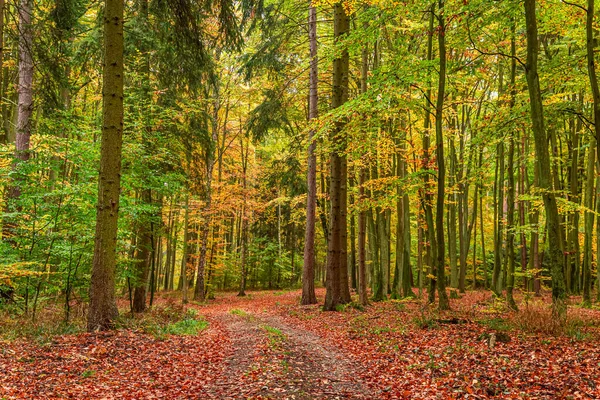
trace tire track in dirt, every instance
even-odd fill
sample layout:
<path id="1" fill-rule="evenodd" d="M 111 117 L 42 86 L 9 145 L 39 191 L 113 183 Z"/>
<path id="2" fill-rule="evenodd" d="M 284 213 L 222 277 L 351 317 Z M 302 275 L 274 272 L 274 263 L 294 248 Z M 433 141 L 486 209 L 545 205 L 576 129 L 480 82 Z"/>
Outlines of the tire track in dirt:
<path id="1" fill-rule="evenodd" d="M 219 393 L 213 393 L 214 398 L 241 399 L 367 399 L 372 397 L 358 377 L 357 366 L 334 347 L 323 342 L 321 338 L 312 333 L 294 328 L 285 323 L 278 316 L 252 314 L 240 309 L 228 309 L 213 310 L 212 316 L 223 326 L 224 332 L 229 337 L 233 351 L 226 361 L 225 381 L 217 383 Z"/>

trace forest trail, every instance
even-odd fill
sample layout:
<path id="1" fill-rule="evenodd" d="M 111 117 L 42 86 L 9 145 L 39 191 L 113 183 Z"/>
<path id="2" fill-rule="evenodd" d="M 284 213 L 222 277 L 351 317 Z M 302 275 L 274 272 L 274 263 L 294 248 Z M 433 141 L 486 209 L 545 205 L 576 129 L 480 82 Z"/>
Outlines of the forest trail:
<path id="1" fill-rule="evenodd" d="M 210 394 L 217 398 L 230 398 L 325 399 L 363 399 L 372 398 L 360 378 L 359 366 L 339 350 L 314 333 L 293 327 L 283 321 L 280 317 L 264 309 L 258 310 L 249 298 L 228 298 L 232 304 L 207 308 L 200 310 L 211 320 L 215 320 L 230 340 L 232 352 L 226 359 L 226 371 L 220 382 L 216 383 L 217 391 Z"/>
<path id="2" fill-rule="evenodd" d="M 152 309 L 132 320 L 124 315 L 122 321 L 130 324 L 108 332 L 67 334 L 9 340 L 0 339 L 0 399 L 60 399 L 67 398 L 112 399 L 383 399 L 481 398 L 600 399 L 600 349 L 597 345 L 600 334 L 597 310 L 570 308 L 586 324 L 572 335 L 553 335 L 523 332 L 508 325 L 513 317 L 528 318 L 525 312 L 511 317 L 510 312 L 489 314 L 493 304 L 484 292 L 472 292 L 452 301 L 453 311 L 446 314 L 424 311 L 418 299 L 374 303 L 362 309 L 349 306 L 337 312 L 322 312 L 319 305 L 299 306 L 300 291 L 263 291 L 240 298 L 233 293 L 219 293 L 216 300 L 183 305 L 175 292 L 157 299 Z M 192 315 L 209 323 L 197 334 L 171 334 L 156 329 L 156 323 L 173 323 L 172 316 Z M 491 346 L 486 339 L 493 332 L 502 332 L 510 338 Z M 463 323 L 443 323 L 454 316 L 460 317 Z M 325 290 L 317 289 L 317 297 L 322 301 Z M 542 303 L 540 310 L 550 310 Z"/>

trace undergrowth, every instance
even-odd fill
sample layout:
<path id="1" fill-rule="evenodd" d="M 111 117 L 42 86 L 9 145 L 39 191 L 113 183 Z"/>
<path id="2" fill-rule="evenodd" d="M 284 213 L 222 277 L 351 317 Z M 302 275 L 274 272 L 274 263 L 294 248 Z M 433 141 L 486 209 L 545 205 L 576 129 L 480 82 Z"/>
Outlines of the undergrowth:
<path id="1" fill-rule="evenodd" d="M 37 313 L 35 321 L 27 314 L 17 315 L 0 309 L 0 340 L 12 341 L 18 339 L 28 339 L 43 345 L 50 342 L 56 336 L 81 333 L 86 331 L 86 319 L 84 315 L 79 315 L 71 319 L 67 324 L 64 320 L 64 310 L 60 307 L 46 307 Z M 143 313 L 132 316 L 127 310 L 120 309 L 120 315 L 115 324 L 116 329 L 127 329 L 153 335 L 158 338 L 164 338 L 168 335 L 194 335 L 205 329 L 208 325 L 207 321 L 197 315 L 196 309 L 190 308 L 186 309 L 180 304 L 173 302 L 169 302 L 165 304 L 157 305 Z"/>
<path id="2" fill-rule="evenodd" d="M 197 310 L 192 308 L 185 309 L 183 306 L 169 304 L 164 307 L 157 307 L 141 315 L 137 315 L 133 318 L 125 316 L 120 319 L 120 327 L 128 329 L 137 330 L 154 336 L 159 339 L 164 339 L 169 335 L 176 335 L 180 336 L 189 335 L 195 335 L 208 327 L 208 322 L 198 315 Z"/>

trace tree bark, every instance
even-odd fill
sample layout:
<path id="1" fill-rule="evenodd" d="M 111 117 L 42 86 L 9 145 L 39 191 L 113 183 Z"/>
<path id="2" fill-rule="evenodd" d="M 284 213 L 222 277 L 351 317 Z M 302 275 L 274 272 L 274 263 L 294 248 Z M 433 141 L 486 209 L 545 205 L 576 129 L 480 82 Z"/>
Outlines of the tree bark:
<path id="1" fill-rule="evenodd" d="M 133 298 L 133 311 L 139 313 L 145 311 L 146 307 L 146 302 L 148 282 L 148 278 L 151 264 L 152 250 L 152 234 L 150 216 L 147 213 L 140 223 L 140 228 L 138 234 L 137 246 L 134 258 L 137 271 L 137 279 L 135 280 Z M 147 188 L 143 190 L 141 198 L 142 202 L 147 205 L 151 204 L 152 200 L 151 190 Z"/>
<path id="2" fill-rule="evenodd" d="M 558 208 L 552 185 L 552 178 L 547 135 L 545 128 L 542 99 L 538 73 L 538 35 L 536 15 L 536 0 L 525 0 L 524 5 L 526 21 L 527 56 L 526 67 L 526 73 L 530 102 L 530 108 L 539 176 L 539 187 L 542 192 L 542 196 L 545 209 L 549 262 L 552 282 L 553 315 L 561 321 L 566 319 L 566 294 L 563 267 L 563 255 L 561 251 L 561 243 L 562 243 Z"/>
<path id="3" fill-rule="evenodd" d="M 115 283 L 117 228 L 119 205 L 123 120 L 123 81 L 124 75 L 123 52 L 123 13 L 124 5 L 123 0 L 106 0 L 104 15 L 104 53 L 102 94 L 103 98 L 103 116 L 100 169 L 99 174 L 95 243 L 89 294 L 90 298 L 87 326 L 89 331 L 109 329 L 118 315 L 115 297 Z"/>
<path id="4" fill-rule="evenodd" d="M 445 97 L 446 66 L 447 62 L 446 57 L 446 45 L 445 41 L 446 29 L 444 17 L 444 0 L 439 0 L 438 5 L 439 8 L 437 16 L 438 22 L 438 35 L 439 57 L 440 59 L 438 89 L 435 113 L 436 143 L 436 153 L 438 172 L 438 181 L 436 205 L 436 223 L 437 255 L 436 259 L 437 273 L 437 289 L 439 298 L 438 302 L 440 310 L 447 310 L 450 308 L 448 298 L 446 291 L 445 272 L 445 249 L 444 226 L 445 173 L 444 147 L 443 130 L 443 110 Z"/>
<path id="5" fill-rule="evenodd" d="M 338 305 L 348 303 L 350 299 L 347 266 L 347 164 L 345 152 L 346 141 L 342 133 L 343 121 L 337 121 L 331 137 L 333 148 L 330 155 L 330 190 L 331 214 L 328 246 L 327 261 L 326 294 L 324 310 L 329 311 L 334 311 Z M 334 59 L 333 71 L 332 108 L 334 109 L 344 104 L 348 98 L 349 51 L 344 47 L 340 56 Z M 349 18 L 346 14 L 342 2 L 337 2 L 334 6 L 334 40 L 338 43 L 349 31 Z"/>
<path id="6" fill-rule="evenodd" d="M 19 18 L 18 27 L 19 34 L 18 43 L 19 53 L 18 57 L 17 116 L 15 144 L 15 158 L 12 164 L 13 179 L 10 185 L 7 189 L 6 204 L 8 210 L 14 206 L 15 210 L 20 210 L 19 206 L 14 204 L 21 196 L 21 187 L 24 183 L 19 171 L 21 164 L 30 159 L 30 140 L 32 127 L 33 99 L 33 80 L 34 68 L 32 55 L 33 33 L 31 18 L 33 11 L 33 0 L 19 0 L 18 13 Z M 10 241 L 14 234 L 16 221 L 5 217 L 3 223 L 3 239 Z"/>
<path id="7" fill-rule="evenodd" d="M 315 253 L 316 201 L 316 140 L 314 140 L 315 131 L 310 129 L 308 135 L 308 140 L 309 144 L 308 151 L 307 190 L 306 223 L 303 265 L 302 286 L 302 295 L 301 304 L 305 305 L 317 303 L 314 286 L 315 274 Z M 308 18 L 309 28 L 310 58 L 309 91 L 309 113 L 308 117 L 309 123 L 318 116 L 318 69 L 317 46 L 317 25 L 316 8 L 310 5 Z"/>
<path id="8" fill-rule="evenodd" d="M 589 210 L 593 210 L 593 201 L 594 169 L 596 162 L 593 155 L 594 149 L 598 152 L 596 158 L 600 161 L 600 146 L 598 146 L 597 141 L 600 136 L 600 93 L 595 66 L 595 41 L 594 20 L 595 0 L 588 0 L 586 24 L 586 44 L 588 73 L 593 99 L 594 132 L 595 138 L 590 136 L 590 146 L 588 158 L 587 178 L 585 198 L 585 205 Z M 594 217 L 592 212 L 586 210 L 585 217 L 585 231 L 583 283 L 583 300 L 584 304 L 591 304 L 591 288 L 592 240 Z M 600 300 L 600 268 L 598 268 L 598 297 Z"/>

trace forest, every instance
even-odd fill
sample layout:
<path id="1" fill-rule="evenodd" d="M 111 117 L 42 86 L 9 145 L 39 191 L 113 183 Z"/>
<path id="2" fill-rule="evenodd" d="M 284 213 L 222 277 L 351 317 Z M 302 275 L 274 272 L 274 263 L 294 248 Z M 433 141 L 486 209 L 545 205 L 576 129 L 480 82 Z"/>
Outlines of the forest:
<path id="1" fill-rule="evenodd" d="M 600 17 L 594 0 L 103 0 L 0 0 L 0 398 L 235 398 L 246 399 L 413 398 L 600 398 L 600 145 L 600 91 L 596 61 L 600 37 Z"/>

